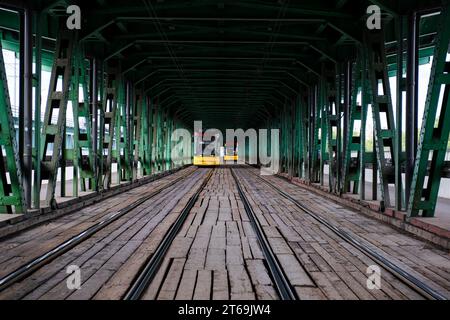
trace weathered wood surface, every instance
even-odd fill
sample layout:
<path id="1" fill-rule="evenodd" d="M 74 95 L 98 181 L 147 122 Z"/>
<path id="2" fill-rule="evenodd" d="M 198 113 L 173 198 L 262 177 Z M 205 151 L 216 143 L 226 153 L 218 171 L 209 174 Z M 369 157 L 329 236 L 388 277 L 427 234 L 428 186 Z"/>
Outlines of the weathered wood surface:
<path id="1" fill-rule="evenodd" d="M 367 277 L 367 267 L 376 264 L 373 260 L 348 243 L 300 209 L 287 199 L 280 196 L 275 189 L 261 182 L 251 171 L 258 174 L 258 170 L 248 167 L 237 169 L 237 174 L 249 197 L 253 198 L 269 225 L 263 229 L 267 234 L 278 239 L 275 244 L 276 250 L 288 250 L 280 245 L 280 239 L 284 239 L 326 298 L 333 299 L 421 299 L 418 294 L 386 270 L 382 269 L 381 290 L 368 290 L 366 285 Z M 264 178 L 292 196 L 315 213 L 346 232 L 353 235 L 390 260 L 445 296 L 450 297 L 450 253 L 438 249 L 431 245 L 399 231 L 388 225 L 360 214 L 354 211 L 301 188 L 275 176 L 269 176 Z M 300 295 L 301 288 L 297 290 L 300 296 L 317 295 L 308 290 Z"/>

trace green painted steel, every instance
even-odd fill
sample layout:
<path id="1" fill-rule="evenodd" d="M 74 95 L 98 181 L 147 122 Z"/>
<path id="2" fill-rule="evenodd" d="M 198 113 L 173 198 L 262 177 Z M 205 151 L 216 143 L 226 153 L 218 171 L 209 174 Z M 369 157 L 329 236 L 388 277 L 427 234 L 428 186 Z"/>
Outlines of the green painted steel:
<path id="1" fill-rule="evenodd" d="M 106 0 L 80 3 L 83 14 L 83 27 L 80 33 L 82 47 L 74 51 L 71 98 L 75 120 L 74 151 L 65 146 L 66 133 L 70 133 L 73 128 L 65 128 L 65 118 L 57 123 L 45 122 L 41 131 L 39 121 L 35 121 L 35 166 L 34 206 L 38 208 L 41 180 L 50 178 L 49 193 L 55 188 L 55 170 L 63 169 L 61 194 L 65 195 L 65 166 L 74 161 L 74 196 L 81 190 L 102 190 L 110 187 L 113 163 L 117 161 L 119 182 L 173 168 L 171 132 L 177 128 L 190 128 L 194 120 L 202 120 L 204 128 L 266 128 L 281 129 L 280 140 L 270 147 L 280 146 L 281 169 L 291 177 L 298 177 L 312 183 L 328 184 L 330 192 L 338 193 L 350 191 L 365 199 L 365 168 L 373 165 L 372 199 L 377 199 L 377 192 L 381 191 L 382 208 L 394 205 L 387 188 L 395 182 L 395 209 L 404 209 L 401 179 L 402 170 L 401 121 L 398 116 L 395 125 L 387 76 L 402 73 L 405 62 L 398 54 L 399 40 L 404 38 L 398 27 L 398 18 L 417 10 L 437 8 L 448 1 L 351 1 L 279 2 L 237 1 L 227 2 L 225 7 L 206 1 L 195 0 L 190 2 L 129 0 L 126 10 L 121 4 Z M 446 94 L 442 103 L 438 99 L 441 84 L 447 91 L 448 65 L 440 58 L 433 69 L 425 115 L 411 201 L 408 205 L 409 216 L 433 216 L 442 172 L 449 168 L 444 156 L 448 134 Z M 41 17 L 36 20 L 36 51 L 37 70 L 52 63 L 51 53 L 54 49 L 64 2 L 44 0 L 33 3 L 33 11 Z M 448 35 L 448 23 L 439 29 L 439 21 L 443 15 L 429 14 L 421 18 L 419 40 L 419 64 L 428 63 L 433 55 L 435 61 L 444 51 L 445 45 L 434 46 Z M 98 132 L 93 132 L 91 127 L 81 130 L 79 123 L 94 124 L 89 106 L 75 91 L 83 89 L 83 95 L 87 95 L 86 71 L 89 67 L 81 57 L 91 57 L 100 63 Z M 5 48 L 20 53 L 18 40 L 19 14 L 10 10 L 0 10 L 0 27 Z M 356 52 L 365 46 L 371 50 L 358 53 L 358 64 L 354 68 L 348 130 L 342 133 L 344 81 L 341 67 L 354 60 Z M 364 35 L 367 5 L 380 4 L 383 11 L 383 34 Z M 367 109 L 371 104 L 375 130 L 374 150 L 365 150 L 371 139 L 366 130 Z M 56 149 L 48 162 L 39 143 L 41 136 L 47 140 L 42 146 L 55 144 Z M 62 117 L 66 107 L 47 106 L 47 113 L 58 110 Z M 40 115 L 38 94 L 35 101 L 35 119 Z M 126 101 L 126 83 L 130 83 L 130 101 Z M 47 194 L 47 204 L 54 204 L 54 194 Z M 402 104 L 398 102 L 395 115 L 402 114 Z M 326 182 L 324 169 L 328 163 L 330 176 Z M 355 102 L 358 92 L 362 93 L 361 106 Z M 425 183 L 429 164 L 431 178 Z M 41 84 L 36 73 L 36 91 Z M 59 93 L 48 99 L 57 102 Z M 359 121 L 362 129 L 360 133 L 355 132 Z M 402 82 L 401 78 L 397 84 L 399 92 Z M 378 93 L 379 83 L 385 89 Z"/>
<path id="2" fill-rule="evenodd" d="M 142 92 L 138 92 L 134 95 L 134 99 L 133 124 L 133 131 L 132 129 L 133 137 L 133 158 L 132 169 L 133 167 L 132 176 L 133 180 L 136 180 L 138 177 L 138 172 L 139 162 L 142 167 L 142 156 L 141 149 L 142 143 L 141 139 L 142 135 L 142 124 L 143 118 L 142 120 L 143 106 L 143 97 Z"/>
<path id="3" fill-rule="evenodd" d="M 374 124 L 374 131 L 375 139 L 374 143 L 376 151 L 381 200 L 380 204 L 382 209 L 391 206 L 389 190 L 389 184 L 395 184 L 395 177 L 394 173 L 395 161 L 394 155 L 395 135 L 395 124 L 386 61 L 386 57 L 385 44 L 383 32 L 376 31 L 366 32 L 365 45 L 368 50 L 368 56 L 369 82 L 372 99 L 371 98 L 372 110 L 372 116 Z M 391 165 L 386 162 L 389 157 Z M 390 156 L 385 156 L 387 152 Z"/>
<path id="4" fill-rule="evenodd" d="M 18 148 L 15 139 L 16 135 L 14 127 L 14 122 L 12 114 L 9 94 L 2 49 L 2 45 L 0 40 L 0 213 L 22 213 L 24 209 L 24 196 L 22 184 L 20 158 L 18 152 Z"/>
<path id="5" fill-rule="evenodd" d="M 360 142 L 359 159 L 359 170 L 360 174 L 359 183 L 360 186 L 359 191 L 359 196 L 360 200 L 365 200 L 366 185 L 366 164 L 367 160 L 366 141 L 367 118 L 368 110 L 368 106 L 370 99 L 370 92 L 367 67 L 368 63 L 367 58 L 367 51 L 364 47 L 360 52 L 362 64 L 361 65 L 361 119 L 360 136 L 361 144 Z"/>
<path id="6" fill-rule="evenodd" d="M 325 165 L 329 160 L 328 155 L 329 155 L 328 150 L 328 116 L 327 89 L 327 84 L 325 80 L 325 71 L 323 71 L 322 78 L 319 85 L 319 98 L 318 105 L 320 109 L 320 152 L 319 150 L 320 158 L 319 178 L 321 186 L 325 185 L 324 171 Z"/>
<path id="7" fill-rule="evenodd" d="M 343 166 L 344 170 L 343 183 L 344 183 L 343 190 L 345 192 L 351 192 L 354 194 L 358 194 L 360 190 L 361 167 L 361 145 L 363 141 L 361 138 L 361 130 L 356 131 L 356 125 L 358 121 L 360 125 L 363 121 L 362 115 L 367 113 L 367 109 L 363 113 L 362 107 L 367 108 L 367 106 L 362 106 L 362 102 L 358 102 L 358 94 L 364 95 L 368 93 L 362 91 L 362 84 L 365 71 L 361 66 L 364 58 L 363 54 L 360 52 L 357 60 L 353 67 L 352 86 L 352 95 L 350 113 L 350 118 L 348 130 L 345 134 L 345 139 L 347 139 L 347 147 L 345 151 Z"/>
<path id="8" fill-rule="evenodd" d="M 116 117 L 116 152 L 118 179 L 117 183 L 119 184 L 123 181 L 129 181 L 132 177 L 132 170 L 130 160 L 129 132 L 128 131 L 129 125 L 127 125 L 127 108 L 125 88 L 125 83 L 121 82 L 119 88 L 118 99 L 118 103 Z"/>
<path id="9" fill-rule="evenodd" d="M 312 146 L 311 150 L 312 154 L 312 162 L 310 163 L 312 175 L 309 178 L 311 182 L 320 182 L 320 166 L 321 138 L 320 136 L 321 116 L 320 93 L 320 84 L 314 88 L 313 93 L 313 98 L 312 111 L 313 118 L 310 124 L 313 129 L 312 142 Z"/>
<path id="10" fill-rule="evenodd" d="M 35 70 L 33 75 L 35 92 L 34 97 L 34 128 L 33 126 L 34 134 L 33 163 L 34 174 L 33 177 L 34 181 L 33 186 L 33 206 L 36 210 L 40 208 L 40 183 L 35 183 L 40 181 L 40 158 L 41 136 L 41 99 L 42 77 L 43 61 L 42 40 L 42 25 L 43 17 L 42 13 L 37 13 L 34 15 L 35 31 L 35 48 L 34 52 L 35 64 Z M 39 118 L 39 122 L 35 120 Z"/>
<path id="11" fill-rule="evenodd" d="M 307 178 L 308 166 L 308 119 L 307 104 L 304 99 L 300 99 L 300 104 L 299 108 L 300 118 L 300 143 L 301 165 L 301 173 L 300 177 L 304 179 Z"/>
<path id="12" fill-rule="evenodd" d="M 40 158 L 41 160 L 41 185 L 44 180 L 48 181 L 45 200 L 45 206 L 56 207 L 55 194 L 57 179 L 58 168 L 60 165 L 60 155 L 64 152 L 63 145 L 66 122 L 66 116 L 67 104 L 69 97 L 69 92 L 71 84 L 73 56 L 73 49 L 77 38 L 75 32 L 61 32 L 57 40 L 54 63 L 52 69 L 48 97 L 42 129 L 43 138 Z M 47 153 L 50 153 L 50 159 L 47 159 Z"/>
<path id="13" fill-rule="evenodd" d="M 450 43 L 450 6 L 441 12 L 441 24 L 438 32 L 427 98 L 424 113 L 424 118 L 420 135 L 420 139 L 411 188 L 410 200 L 408 206 L 408 216 L 412 217 L 420 215 L 424 217 L 433 217 L 438 196 L 442 170 L 448 146 L 450 127 L 450 62 L 446 60 Z M 428 180 L 425 184 L 425 179 L 428 172 Z M 430 158 L 431 160 L 428 170 L 427 169 Z"/>
<path id="14" fill-rule="evenodd" d="M 340 154 L 338 149 L 339 145 L 338 143 L 339 139 L 340 123 L 340 105 L 337 99 L 337 90 L 336 85 L 337 79 L 335 70 L 327 70 L 326 78 L 324 79 L 326 82 L 326 95 L 327 93 L 326 109 L 328 124 L 327 138 L 328 152 L 329 178 L 329 190 L 333 193 L 338 193 L 340 188 L 339 185 L 339 173 L 340 175 L 339 164 Z"/>
<path id="15" fill-rule="evenodd" d="M 121 83 L 119 73 L 112 71 L 108 73 L 103 105 L 104 109 L 104 118 L 103 125 L 101 128 L 103 138 L 102 153 L 106 153 L 106 160 L 103 172 L 104 176 L 101 180 L 102 187 L 107 189 L 110 188 L 112 180 L 112 165 L 114 158 L 114 141 L 118 146 L 117 134 L 116 125 L 119 91 L 121 87 Z M 116 152 L 116 159 L 118 158 Z"/>
<path id="16" fill-rule="evenodd" d="M 150 131 L 151 125 L 151 111 L 149 103 L 149 99 L 145 96 L 143 96 L 142 107 L 142 120 L 141 131 L 140 135 L 141 135 L 140 147 L 139 151 L 141 160 L 141 174 L 144 176 L 151 174 L 151 130 Z"/>
<path id="17" fill-rule="evenodd" d="M 74 124 L 74 146 L 72 160 L 73 158 L 73 196 L 78 197 L 79 183 L 81 184 L 81 191 L 85 191 L 90 187 L 86 187 L 87 181 L 92 188 L 92 190 L 96 190 L 96 185 L 93 148 L 91 122 L 91 116 L 89 108 L 89 99 L 87 70 L 89 64 L 84 58 L 82 48 L 77 46 L 75 51 L 73 67 L 74 71 L 72 78 L 71 96 Z M 83 124 L 83 129 L 80 128 L 80 124 Z M 80 100 L 80 88 L 82 97 Z"/>

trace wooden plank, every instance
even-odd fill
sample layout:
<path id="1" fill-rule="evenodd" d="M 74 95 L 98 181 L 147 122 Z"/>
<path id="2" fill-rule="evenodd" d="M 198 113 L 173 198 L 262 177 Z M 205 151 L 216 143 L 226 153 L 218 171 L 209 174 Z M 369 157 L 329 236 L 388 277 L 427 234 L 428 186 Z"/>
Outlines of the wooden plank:
<path id="1" fill-rule="evenodd" d="M 162 286 L 157 298 L 159 300 L 173 300 L 175 297 L 179 282 L 183 271 L 183 267 L 186 261 L 186 259 L 177 258 L 172 260 L 172 264 Z"/>
<path id="2" fill-rule="evenodd" d="M 315 287 L 296 287 L 298 286 L 294 287 L 297 294 L 300 300 L 324 300 L 328 299 L 326 297 L 320 289 Z"/>
<path id="3" fill-rule="evenodd" d="M 196 285 L 194 295 L 194 300 L 210 300 L 211 296 L 212 273 L 212 271 L 208 270 L 199 270 L 198 273 Z"/>
<path id="4" fill-rule="evenodd" d="M 278 254 L 277 257 L 284 271 L 290 282 L 294 286 L 315 286 L 315 285 L 308 274 L 293 255 L 287 254 Z"/>
<path id="5" fill-rule="evenodd" d="M 177 292 L 175 299 L 178 300 L 191 300 L 193 297 L 194 290 L 197 278 L 197 271 L 195 270 L 184 270 L 183 273 Z"/>
<path id="6" fill-rule="evenodd" d="M 229 298 L 229 293 L 228 280 L 227 271 L 223 270 L 213 270 L 213 290 L 212 299 L 215 300 L 228 300 Z"/>
<path id="7" fill-rule="evenodd" d="M 255 294 L 253 290 L 252 284 L 249 276 L 243 265 L 231 265 L 227 266 L 230 285 L 231 300 L 255 300 Z"/>

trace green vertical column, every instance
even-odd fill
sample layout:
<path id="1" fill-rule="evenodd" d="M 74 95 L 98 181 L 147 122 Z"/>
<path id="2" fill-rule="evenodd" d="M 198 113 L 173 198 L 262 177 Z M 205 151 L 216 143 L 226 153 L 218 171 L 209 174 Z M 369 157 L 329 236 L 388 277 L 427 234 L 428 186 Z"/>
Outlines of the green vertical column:
<path id="1" fill-rule="evenodd" d="M 72 182 L 73 192 L 72 190 L 73 197 L 78 197 L 79 181 L 79 168 L 80 164 L 79 147 L 79 131 L 80 131 L 78 118 L 79 114 L 79 98 L 80 66 L 80 61 L 78 47 L 75 53 L 72 81 L 72 86 L 70 94 L 70 98 L 72 102 L 72 107 L 74 123 L 73 148 L 72 152 L 73 166 L 73 177 Z"/>
<path id="2" fill-rule="evenodd" d="M 149 133 L 149 118 L 148 111 L 149 113 L 148 107 L 147 98 L 142 91 L 142 111 L 141 115 L 142 117 L 140 135 L 140 144 L 139 151 L 141 162 L 141 176 L 145 176 L 149 174 L 149 164 L 148 160 L 149 154 L 148 155 Z"/>
<path id="3" fill-rule="evenodd" d="M 163 135 L 163 127 L 164 123 L 163 118 L 163 111 L 160 105 L 158 105 L 157 108 L 156 135 L 156 164 L 157 172 L 161 172 L 163 169 L 162 165 L 163 165 L 162 143 Z"/>
<path id="4" fill-rule="evenodd" d="M 118 84 L 117 101 L 116 119 L 115 124 L 116 122 L 116 132 L 115 137 L 116 151 L 115 153 L 117 165 L 117 183 L 120 184 L 123 179 L 124 174 L 123 176 L 124 156 L 123 147 L 125 139 L 123 127 L 124 125 L 125 106 L 124 81 L 120 81 Z"/>
<path id="5" fill-rule="evenodd" d="M 408 206 L 408 216 L 413 217 L 420 215 L 424 217 L 433 217 L 435 211 L 446 153 L 448 148 L 450 128 L 450 63 L 447 59 L 448 50 L 450 43 L 450 5 L 442 9 L 434 52 L 427 98 L 425 105 L 424 114 L 417 153 Z M 428 170 L 428 180 L 425 184 L 425 179 L 427 175 Z M 431 156 L 431 162 L 428 161 Z"/>
<path id="6" fill-rule="evenodd" d="M 360 174 L 360 167 L 359 162 L 362 158 L 360 153 L 362 140 L 360 134 L 356 132 L 355 127 L 356 121 L 361 121 L 362 119 L 361 104 L 358 104 L 357 99 L 359 92 L 361 92 L 361 53 L 360 53 L 356 62 L 353 67 L 351 90 L 352 95 L 350 109 L 350 117 L 348 126 L 348 130 L 345 136 L 347 140 L 346 143 L 347 147 L 345 151 L 343 164 L 344 168 L 343 173 L 343 191 L 346 192 L 351 191 L 355 194 L 357 194 L 359 190 Z M 351 183 L 353 183 L 353 191 L 352 188 Z M 356 156 L 352 155 L 356 152 Z"/>
<path id="7" fill-rule="evenodd" d="M 311 181 L 315 183 L 320 182 L 320 160 L 321 140 L 319 136 L 319 133 L 321 125 L 321 121 L 320 116 L 321 116 L 319 99 L 320 93 L 320 83 L 314 88 L 313 99 L 313 114 L 314 118 L 313 121 L 313 136 L 312 157 L 313 160 L 311 164 L 312 168 L 312 177 L 310 177 Z"/>
<path id="8" fill-rule="evenodd" d="M 51 76 L 47 103 L 46 107 L 42 132 L 43 139 L 40 157 L 41 161 L 41 185 L 43 180 L 48 180 L 45 202 L 46 206 L 56 207 L 55 194 L 58 169 L 61 157 L 65 151 L 65 134 L 67 105 L 71 83 L 73 65 L 74 46 L 77 41 L 75 32 L 61 31 L 58 36 L 53 66 Z M 58 91 L 57 84 L 60 79 L 62 79 L 62 86 L 61 91 Z M 55 109 L 58 109 L 58 115 L 55 122 L 53 116 Z M 50 160 L 46 159 L 47 150 L 51 151 Z M 62 175 L 61 186 L 65 183 Z"/>
<path id="9" fill-rule="evenodd" d="M 134 105 L 133 121 L 134 125 L 132 130 L 133 134 L 134 159 L 133 160 L 133 180 L 137 179 L 138 175 L 138 171 L 139 163 L 141 164 L 141 169 L 143 172 L 142 153 L 142 147 L 141 149 L 142 142 L 141 138 L 143 133 L 141 132 L 143 119 L 142 120 L 143 108 L 143 97 L 142 93 L 137 93 L 136 91 Z"/>
<path id="10" fill-rule="evenodd" d="M 168 122 L 167 132 L 166 143 L 166 154 L 167 164 L 166 169 L 169 170 L 172 168 L 171 149 L 172 142 L 171 141 L 171 134 L 173 130 L 173 120 L 171 117 Z"/>
<path id="11" fill-rule="evenodd" d="M 148 154 L 149 168 L 149 173 L 147 174 L 152 174 L 154 169 L 154 159 L 153 161 L 154 153 L 154 117 L 155 119 L 154 112 L 154 105 L 152 101 L 149 96 L 148 100 L 149 114 L 148 113 L 149 121 L 149 135 L 148 137 L 149 141 L 147 149 Z"/>
<path id="12" fill-rule="evenodd" d="M 125 165 L 126 169 L 125 174 L 125 181 L 132 181 L 133 177 L 134 165 L 134 156 L 133 158 L 134 150 L 134 110 L 135 100 L 134 89 L 131 83 L 129 81 L 127 84 L 128 88 L 126 113 L 125 118 L 125 127 L 126 135 L 124 148 L 125 150 Z"/>
<path id="13" fill-rule="evenodd" d="M 338 178 L 337 176 L 339 171 L 338 164 L 339 155 L 338 148 L 338 132 L 340 128 L 340 117 L 338 114 L 338 106 L 336 84 L 336 75 L 335 70 L 329 69 L 325 71 L 326 73 L 326 91 L 327 101 L 325 102 L 326 108 L 328 128 L 327 127 L 328 153 L 329 175 L 329 190 L 333 193 L 337 193 L 339 189 L 338 186 Z"/>
<path id="14" fill-rule="evenodd" d="M 34 20 L 35 22 L 35 33 L 36 31 L 35 40 L 35 73 L 33 77 L 35 80 L 35 101 L 34 105 L 35 109 L 34 116 L 34 145 L 33 166 L 34 170 L 33 193 L 33 208 L 40 209 L 40 168 L 41 126 L 41 106 L 42 70 L 42 20 L 42 13 L 37 13 Z"/>
<path id="15" fill-rule="evenodd" d="M 372 113 L 374 124 L 375 139 L 374 143 L 376 150 L 378 170 L 379 174 L 381 197 L 380 205 L 382 209 L 390 206 L 389 184 L 394 184 L 395 180 L 394 169 L 396 165 L 394 156 L 395 134 L 395 125 L 387 67 L 384 35 L 382 31 L 374 31 L 365 33 L 365 44 L 368 49 L 368 64 L 370 84 L 372 96 Z M 393 165 L 388 165 L 385 151 L 389 151 L 391 161 Z M 386 127 L 384 128 L 381 120 L 385 116 Z M 382 92 L 378 89 L 382 86 Z"/>
<path id="16" fill-rule="evenodd" d="M 397 78 L 396 85 L 396 120 L 395 143 L 395 163 L 397 164 L 395 167 L 395 210 L 401 210 L 404 206 L 404 193 L 402 183 L 402 152 L 403 154 L 402 140 L 403 98 L 403 93 L 406 88 L 405 84 L 406 80 L 403 76 L 403 36 L 403 22 L 404 18 L 400 14 L 396 19 L 397 47 L 397 61 L 396 59 L 397 67 L 396 74 Z"/>
<path id="17" fill-rule="evenodd" d="M 325 164 L 328 160 L 327 142 L 328 130 L 328 107 L 326 101 L 326 84 L 325 80 L 326 78 L 324 74 L 320 82 L 319 100 L 320 114 L 320 166 L 319 170 L 320 174 L 320 183 L 323 187 L 324 183 L 324 168 Z"/>
<path id="18" fill-rule="evenodd" d="M 24 209 L 24 193 L 22 183 L 20 161 L 17 144 L 15 138 L 16 136 L 11 108 L 5 68 L 3 57 L 1 40 L 2 35 L 0 32 L 0 213 L 21 213 Z M 6 163 L 4 160 L 6 157 Z"/>
<path id="19" fill-rule="evenodd" d="M 361 124 L 360 137 L 361 141 L 359 154 L 360 152 L 359 170 L 360 174 L 359 181 L 359 190 L 360 200 L 365 200 L 365 172 L 367 159 L 366 154 L 366 137 L 368 104 L 370 100 L 370 90 L 367 77 L 367 52 L 366 48 L 362 48 L 361 53 L 360 51 L 361 57 Z"/>

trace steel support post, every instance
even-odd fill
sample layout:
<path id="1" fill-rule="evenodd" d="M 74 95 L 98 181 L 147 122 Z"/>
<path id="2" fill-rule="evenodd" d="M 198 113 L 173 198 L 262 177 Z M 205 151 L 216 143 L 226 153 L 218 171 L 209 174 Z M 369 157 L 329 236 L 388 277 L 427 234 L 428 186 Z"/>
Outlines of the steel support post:
<path id="1" fill-rule="evenodd" d="M 403 16 L 399 15 L 396 21 L 397 41 L 397 57 L 396 64 L 397 62 L 396 79 L 396 114 L 395 149 L 395 164 L 396 162 L 395 171 L 395 210 L 402 210 L 403 206 L 403 202 L 402 171 L 402 135 L 403 103 L 404 82 L 403 71 Z"/>
<path id="2" fill-rule="evenodd" d="M 324 185 L 324 168 L 326 163 L 328 159 L 328 153 L 326 148 L 327 144 L 327 140 L 328 134 L 327 135 L 328 123 L 328 115 L 326 97 L 326 84 L 325 77 L 324 74 L 320 82 L 319 102 L 321 118 L 320 119 L 321 123 L 320 136 L 320 170 L 319 168 L 320 175 L 319 179 L 322 186 Z"/>
<path id="3" fill-rule="evenodd" d="M 367 76 L 367 55 L 366 48 L 362 48 L 360 51 L 361 57 L 361 115 L 360 144 L 360 154 L 359 169 L 360 173 L 359 184 L 359 196 L 360 200 L 365 200 L 365 194 L 366 190 L 365 186 L 366 178 L 365 172 L 366 168 L 366 144 L 367 116 L 369 97 L 368 99 L 369 93 L 368 92 L 369 88 Z"/>
<path id="4" fill-rule="evenodd" d="M 374 142 L 375 148 L 379 171 L 379 183 L 381 194 L 380 209 L 383 210 L 391 205 L 389 189 L 389 184 L 395 184 L 395 178 L 394 169 L 396 165 L 395 160 L 395 124 L 387 66 L 385 43 L 383 31 L 377 30 L 365 33 L 365 44 L 368 48 L 369 64 L 369 75 L 372 98 L 372 116 L 374 124 L 374 133 L 375 137 Z M 374 185 L 377 185 L 375 178 Z"/>
<path id="5" fill-rule="evenodd" d="M 32 140 L 33 114 L 32 110 L 33 100 L 33 85 L 32 81 L 33 73 L 32 65 L 33 61 L 33 47 L 32 18 L 33 14 L 30 8 L 26 7 L 21 14 L 20 38 L 21 42 L 20 73 L 20 89 L 19 124 L 19 137 L 20 155 L 23 157 L 22 162 L 22 174 L 25 206 L 31 209 L 32 170 Z"/>
<path id="6" fill-rule="evenodd" d="M 55 55 L 49 87 L 49 91 L 42 132 L 44 138 L 40 157 L 41 161 L 41 180 L 48 180 L 45 202 L 47 206 L 56 207 L 55 194 L 57 179 L 57 175 L 61 157 L 61 153 L 65 153 L 64 137 L 66 122 L 66 114 L 73 68 L 72 64 L 74 43 L 76 43 L 76 33 L 62 31 L 58 36 Z M 47 158 L 47 150 L 51 153 L 49 161 Z M 61 85 L 60 90 L 58 84 L 59 80 Z"/>
<path id="7" fill-rule="evenodd" d="M 374 129 L 372 138 L 373 143 L 372 154 L 372 200 L 376 201 L 378 198 L 378 168 L 377 155 L 376 157 L 377 151 L 376 142 L 375 142 L 377 138 L 376 136 L 375 129 Z"/>
<path id="8" fill-rule="evenodd" d="M 42 69 L 42 36 L 41 32 L 42 16 L 40 13 L 36 13 L 34 21 L 36 34 L 35 39 L 35 73 L 34 77 L 36 82 L 35 89 L 35 99 L 34 106 L 35 104 L 34 121 L 34 171 L 33 198 L 33 206 L 36 210 L 40 208 L 40 192 L 41 168 L 40 164 L 41 132 L 41 107 Z"/>
<path id="9" fill-rule="evenodd" d="M 342 193 L 342 168 L 343 159 L 342 136 L 342 123 L 341 119 L 342 115 L 342 80 L 342 75 L 341 68 L 338 63 L 336 66 L 337 75 L 336 76 L 336 111 L 337 123 L 336 146 L 337 153 L 336 160 L 336 184 L 337 188 L 336 193 Z"/>
<path id="10" fill-rule="evenodd" d="M 447 58 L 449 52 L 450 42 L 450 6 L 448 6 L 440 12 L 441 19 L 437 34 L 428 89 L 427 99 L 425 105 L 419 146 L 412 179 L 408 207 L 408 216 L 412 217 L 420 215 L 424 217 L 433 217 L 438 199 L 438 195 L 443 168 L 448 146 L 450 127 L 450 62 Z M 425 180 L 428 172 L 428 181 Z"/>
<path id="11" fill-rule="evenodd" d="M 406 103 L 406 153 L 405 188 L 406 202 L 409 202 L 410 189 L 413 176 L 417 143 L 417 130 L 418 94 L 418 41 L 419 34 L 418 25 L 419 17 L 416 12 L 411 12 L 408 18 L 408 30 L 407 61 L 407 80 Z"/>
<path id="12" fill-rule="evenodd" d="M 19 34 L 19 99 L 18 122 L 18 152 L 20 156 L 20 167 L 23 168 L 24 140 L 24 125 L 25 95 L 25 38 L 26 26 L 25 19 L 25 15 L 22 10 L 19 14 L 20 19 Z M 22 187 L 24 178 L 22 173 Z M 25 207 L 27 206 L 25 198 L 24 203 Z"/>
<path id="13" fill-rule="evenodd" d="M 132 167 L 133 165 L 131 152 L 133 143 L 132 130 L 132 107 L 133 103 L 132 90 L 131 84 L 128 80 L 126 83 L 126 95 L 125 114 L 125 118 L 126 124 L 124 128 L 126 132 L 126 136 L 124 148 L 125 150 L 125 180 L 128 181 L 132 180 Z"/>
<path id="14" fill-rule="evenodd" d="M 136 89 L 135 95 L 133 121 L 134 125 L 133 133 L 134 131 L 133 140 L 134 157 L 133 160 L 133 180 L 136 180 L 138 177 L 138 171 L 139 163 L 141 163 L 141 174 L 144 166 L 143 160 L 144 158 L 142 152 L 142 139 L 141 141 L 142 134 L 141 130 L 142 130 L 143 119 L 145 115 L 145 111 L 143 109 L 143 92 L 138 93 Z"/>
<path id="15" fill-rule="evenodd" d="M 350 91 L 351 91 L 350 106 L 348 117 L 347 131 L 345 140 L 346 144 L 346 147 L 344 155 L 343 172 L 343 192 L 352 192 L 356 195 L 359 191 L 360 175 L 360 167 L 359 163 L 361 159 L 360 151 L 362 142 L 360 133 L 355 136 L 355 125 L 356 121 L 362 121 L 362 105 L 358 104 L 357 98 L 361 88 L 361 82 L 362 75 L 361 66 L 362 54 L 360 53 L 353 68 L 353 72 Z M 356 157 L 351 156 L 356 152 Z"/>
<path id="16" fill-rule="evenodd" d="M 308 174 L 307 180 L 313 183 L 314 179 L 314 163 L 313 165 L 314 157 L 314 149 L 315 141 L 314 137 L 315 137 L 314 133 L 315 107 L 315 103 L 314 99 L 315 95 L 315 88 L 313 87 L 309 89 L 308 100 L 308 113 L 307 117 L 308 127 L 308 166 L 307 170 Z"/>
<path id="17" fill-rule="evenodd" d="M 152 174 L 154 170 L 154 152 L 155 154 L 154 147 L 154 120 L 155 116 L 154 111 L 154 105 L 150 97 L 147 97 L 149 112 L 148 116 L 149 118 L 148 139 L 148 154 L 149 170 L 148 175 Z"/>
<path id="18" fill-rule="evenodd" d="M 319 159 L 320 145 L 319 134 L 320 122 L 320 118 L 319 95 L 319 85 L 316 85 L 314 89 L 313 98 L 314 103 L 313 108 L 314 125 L 313 128 L 313 140 L 312 151 L 313 155 L 312 168 L 313 173 L 312 182 L 316 183 L 320 181 L 319 174 L 320 174 L 319 169 L 320 164 Z"/>
<path id="19" fill-rule="evenodd" d="M 2 45 L 0 40 L 0 213 L 21 213 L 24 209 L 24 197 L 22 183 L 20 157 L 18 153 L 18 148 L 16 138 L 16 132 L 14 126 L 14 119 L 12 113 L 10 101 L 6 74 L 2 50 Z"/>
<path id="20" fill-rule="evenodd" d="M 71 96 L 74 124 L 73 147 L 72 157 L 73 159 L 73 168 L 72 189 L 72 193 L 73 197 L 78 197 L 79 182 L 80 172 L 80 161 L 82 154 L 80 157 L 80 150 L 79 139 L 80 135 L 79 120 L 79 111 L 80 107 L 79 98 L 80 71 L 81 66 L 80 65 L 81 61 L 80 60 L 78 47 L 75 54 L 74 69 L 72 80 L 72 86 L 70 94 Z M 81 180 L 83 185 L 85 183 Z"/>
<path id="21" fill-rule="evenodd" d="M 96 155 L 98 159 L 98 174 L 96 175 L 97 179 L 98 190 L 104 189 L 103 179 L 104 175 L 105 165 L 104 149 L 105 135 L 104 129 L 105 125 L 105 105 L 104 107 L 106 92 L 106 85 L 107 78 L 105 72 L 106 62 L 102 61 L 99 65 L 100 67 L 98 75 L 99 79 L 98 88 L 99 90 L 97 98 L 98 102 L 97 115 L 97 153 Z"/>
<path id="22" fill-rule="evenodd" d="M 91 59 L 90 80 L 90 96 L 92 129 L 92 150 L 94 157 L 93 166 L 95 174 L 94 175 L 96 181 L 95 183 L 95 191 L 98 191 L 99 187 L 98 180 L 98 158 L 97 154 L 98 146 L 98 69 L 96 57 Z"/>
<path id="23" fill-rule="evenodd" d="M 341 170 L 341 177 L 345 178 L 345 166 L 343 165 L 345 162 L 345 156 L 349 147 L 349 137 L 351 134 L 349 131 L 349 125 L 351 104 L 352 86 L 352 65 L 351 61 L 346 61 L 344 64 L 344 89 L 343 93 L 344 97 L 343 112 L 343 136 L 342 153 L 342 158 L 343 158 Z M 348 191 L 345 181 L 342 181 L 342 192 L 344 193 Z"/>

